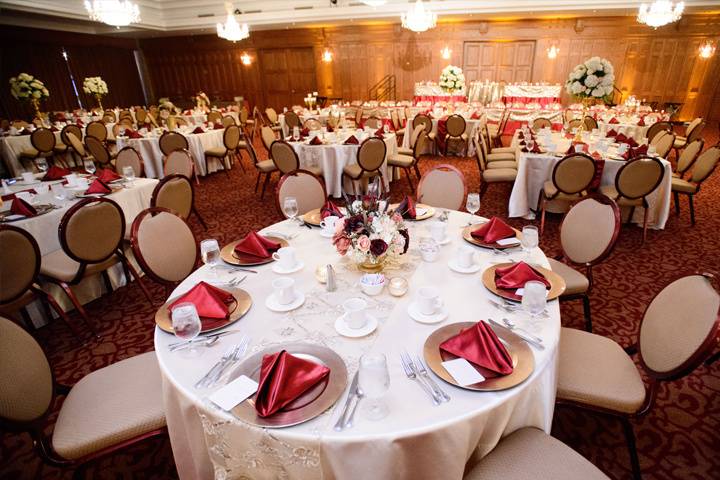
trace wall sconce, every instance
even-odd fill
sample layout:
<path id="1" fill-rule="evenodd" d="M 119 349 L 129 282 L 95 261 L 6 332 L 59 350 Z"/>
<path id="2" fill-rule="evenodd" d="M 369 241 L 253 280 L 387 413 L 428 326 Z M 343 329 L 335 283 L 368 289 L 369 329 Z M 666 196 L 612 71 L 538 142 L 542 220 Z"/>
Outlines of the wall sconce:
<path id="1" fill-rule="evenodd" d="M 241 61 L 243 65 L 247 66 L 251 65 L 252 61 L 252 58 L 245 52 L 243 52 L 240 58 Z"/>
<path id="2" fill-rule="evenodd" d="M 559 47 L 558 47 L 554 44 L 552 44 L 547 50 L 547 57 L 550 59 L 555 59 L 560 51 Z"/>
<path id="3" fill-rule="evenodd" d="M 333 55 L 331 51 L 327 48 L 325 48 L 322 54 L 321 58 L 323 62 L 328 63 L 332 62 L 333 58 Z"/>
<path id="4" fill-rule="evenodd" d="M 708 40 L 700 45 L 699 50 L 699 56 L 704 59 L 711 58 L 714 54 L 716 50 L 716 45 L 709 40 Z"/>
<path id="5" fill-rule="evenodd" d="M 441 51 L 441 57 L 444 59 L 448 60 L 451 58 L 452 50 L 450 50 L 448 46 L 445 46 Z"/>

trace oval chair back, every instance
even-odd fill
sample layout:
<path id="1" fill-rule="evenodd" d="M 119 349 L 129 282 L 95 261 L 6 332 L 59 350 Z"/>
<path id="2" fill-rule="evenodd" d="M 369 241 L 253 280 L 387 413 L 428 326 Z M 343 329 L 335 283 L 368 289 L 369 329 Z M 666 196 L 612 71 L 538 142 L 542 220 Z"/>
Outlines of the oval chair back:
<path id="1" fill-rule="evenodd" d="M 701 138 L 688 143 L 681 153 L 677 161 L 676 172 L 681 175 L 687 171 L 693 164 L 702 150 L 704 142 Z"/>
<path id="2" fill-rule="evenodd" d="M 559 192 L 572 195 L 580 193 L 587 190 L 595 175 L 596 168 L 593 158 L 588 155 L 580 153 L 574 153 L 566 156 L 557 162 L 553 168 L 552 177 L 552 183 Z"/>
<path id="3" fill-rule="evenodd" d="M 321 122 L 315 118 L 310 118 L 304 121 L 303 127 L 311 131 L 317 130 L 321 130 L 322 126 Z"/>
<path id="4" fill-rule="evenodd" d="M 0 305 L 6 304 L 21 297 L 33 284 L 40 270 L 41 257 L 37 243 L 30 233 L 23 229 L 9 225 L 0 225 L 0 266 Z"/>
<path id="5" fill-rule="evenodd" d="M 427 134 L 425 131 L 425 127 L 424 123 L 419 125 L 415 126 L 411 134 L 410 141 L 410 147 L 414 149 L 414 145 L 415 146 L 420 135 L 423 133 L 427 136 Z"/>
<path id="6" fill-rule="evenodd" d="M 591 266 L 605 259 L 611 252 L 619 235 L 621 223 L 620 210 L 616 203 L 607 196 L 599 194 L 591 194 L 573 205 L 563 219 L 560 229 L 560 241 L 564 257 L 573 263 L 587 266 Z"/>
<path id="7" fill-rule="evenodd" d="M 466 122 L 464 118 L 458 114 L 454 114 L 449 116 L 446 121 L 446 126 L 447 134 L 451 137 L 461 137 L 464 132 L 465 134 L 466 126 Z"/>
<path id="8" fill-rule="evenodd" d="M 701 138 L 702 133 L 707 123 L 701 121 L 695 125 L 693 129 L 688 129 L 689 131 L 687 138 L 687 144 Z"/>
<path id="9" fill-rule="evenodd" d="M 432 121 L 428 115 L 422 114 L 417 114 L 414 118 L 412 124 L 414 128 L 422 124 L 424 127 L 426 133 L 429 134 L 432 132 Z"/>
<path id="10" fill-rule="evenodd" d="M 685 137 L 689 139 L 689 138 L 694 130 L 703 123 L 703 121 L 701 117 L 696 117 L 690 122 L 686 128 L 685 133 Z M 704 129 L 704 124 L 703 127 Z"/>
<path id="11" fill-rule="evenodd" d="M 222 115 L 220 112 L 216 111 L 212 111 L 207 114 L 207 121 L 210 126 L 210 124 L 221 123 L 222 121 Z"/>
<path id="12" fill-rule="evenodd" d="M 59 231 L 60 242 L 64 252 L 71 258 L 82 265 L 104 262 L 117 253 L 123 241 L 125 230 L 125 217 L 122 210 L 118 204 L 107 198 L 89 198 L 80 201 L 68 210 L 61 220 Z"/>
<path id="13" fill-rule="evenodd" d="M 117 173 L 123 175 L 123 168 L 128 166 L 132 167 L 135 175 L 135 177 L 142 177 L 143 173 L 143 162 L 138 152 L 132 146 L 126 146 L 119 151 L 116 160 L 115 168 Z"/>
<path id="14" fill-rule="evenodd" d="M 194 164 L 191 156 L 188 151 L 183 149 L 184 150 L 175 150 L 165 157 L 164 166 L 164 176 L 178 174 L 190 178 L 193 176 L 194 168 Z"/>
<path id="15" fill-rule="evenodd" d="M 176 150 L 189 150 L 189 145 L 185 136 L 177 132 L 168 131 L 162 134 L 159 140 L 159 147 L 164 156 L 168 156 L 172 152 Z"/>
<path id="16" fill-rule="evenodd" d="M 86 156 L 85 148 L 79 137 L 76 136 L 73 131 L 67 130 L 66 135 L 69 143 L 76 152 L 82 157 Z"/>
<path id="17" fill-rule="evenodd" d="M 45 154 L 52 153 L 56 143 L 56 139 L 54 134 L 49 128 L 39 128 L 32 132 L 30 139 L 32 145 L 39 153 Z"/>
<path id="18" fill-rule="evenodd" d="M 657 155 L 663 158 L 667 157 L 673 147 L 675 140 L 675 135 L 672 133 L 666 133 L 666 134 L 656 138 L 655 146 Z"/>
<path id="19" fill-rule="evenodd" d="M 573 119 L 567 122 L 567 130 L 571 130 L 579 128 L 582 122 L 581 119 Z"/>
<path id="20" fill-rule="evenodd" d="M 299 169 L 299 159 L 297 154 L 290 144 L 283 140 L 277 140 L 272 143 L 270 151 L 271 153 L 271 157 L 277 168 L 282 174 L 285 174 Z"/>
<path id="21" fill-rule="evenodd" d="M 423 175 L 418 185 L 416 193 L 417 201 L 434 207 L 455 210 L 460 210 L 467 195 L 467 185 L 464 176 L 460 170 L 453 166 L 447 164 L 443 164 L 434 167 Z"/>
<path id="22" fill-rule="evenodd" d="M 598 128 L 598 124 L 596 120 L 592 117 L 590 116 L 586 116 L 583 120 L 584 126 L 586 130 L 587 131 L 591 131 Z"/>
<path id="23" fill-rule="evenodd" d="M 618 172 L 615 181 L 616 190 L 621 197 L 632 200 L 643 198 L 648 195 L 657 188 L 661 181 L 664 174 L 664 168 L 659 159 L 647 156 L 639 156 L 623 164 Z"/>
<path id="24" fill-rule="evenodd" d="M 717 166 L 720 159 L 720 146 L 717 145 L 708 149 L 699 156 L 695 162 L 690 179 L 693 183 L 700 184 L 709 177 Z"/>
<path id="25" fill-rule="evenodd" d="M 61 140 L 65 145 L 72 146 L 72 145 L 67 135 L 69 133 L 73 133 L 78 140 L 82 141 L 83 135 L 82 129 L 78 126 L 73 124 L 69 124 L 62 128 L 60 135 Z"/>
<path id="26" fill-rule="evenodd" d="M 552 126 L 552 122 L 547 118 L 541 117 L 535 119 L 532 124 L 532 130 L 536 132 L 537 132 L 545 128 L 551 128 Z"/>
<path id="27" fill-rule="evenodd" d="M 263 126 L 261 129 L 261 137 L 263 145 L 268 153 L 270 154 L 271 145 L 276 139 L 275 134 L 271 128 L 267 126 Z"/>
<path id="28" fill-rule="evenodd" d="M 379 170 L 385 160 L 387 148 L 385 141 L 376 137 L 370 137 L 362 142 L 357 152 L 357 162 L 363 171 L 367 171 L 370 172 Z"/>
<path id="29" fill-rule="evenodd" d="M 284 113 L 284 120 L 287 127 L 292 134 L 292 129 L 296 126 L 300 128 L 301 126 L 301 121 L 297 114 L 293 110 L 289 110 Z"/>
<path id="30" fill-rule="evenodd" d="M 234 117 L 230 115 L 226 115 L 222 117 L 222 123 L 223 127 L 235 126 L 236 124 Z"/>
<path id="31" fill-rule="evenodd" d="M 272 125 L 274 125 L 278 123 L 278 115 L 276 111 L 272 107 L 268 107 L 265 111 L 266 116 L 269 121 Z"/>
<path id="32" fill-rule="evenodd" d="M 223 136 L 223 142 L 226 149 L 230 152 L 235 151 L 238 147 L 240 141 L 241 133 L 239 127 L 233 123 L 233 124 L 226 127 Z"/>
<path id="33" fill-rule="evenodd" d="M 365 121 L 364 125 L 375 130 L 376 130 L 382 127 L 382 120 L 379 118 L 375 116 L 371 116 Z"/>
<path id="34" fill-rule="evenodd" d="M 114 110 L 108 109 L 106 109 L 103 114 L 103 118 L 109 118 L 110 121 L 107 123 L 115 122 L 116 120 L 116 116 Z"/>
<path id="35" fill-rule="evenodd" d="M 105 124 L 101 121 L 91 121 L 87 126 L 85 132 L 85 136 L 91 136 L 103 142 L 107 139 L 107 129 Z"/>
<path id="36" fill-rule="evenodd" d="M 393 125 L 393 129 L 396 131 L 400 131 L 402 127 L 397 109 L 392 109 L 390 112 L 391 121 Z"/>
<path id="37" fill-rule="evenodd" d="M 189 177 L 178 174 L 173 174 L 163 178 L 155 187 L 151 199 L 151 207 L 163 207 L 175 213 L 186 221 L 193 209 L 194 201 L 194 191 Z"/>
<path id="38" fill-rule="evenodd" d="M 100 165 L 104 167 L 110 164 L 111 156 L 104 143 L 95 137 L 94 136 L 86 135 L 85 140 L 85 145 L 88 152 L 93 157 L 95 162 Z"/>
<path id="39" fill-rule="evenodd" d="M 297 215 L 300 216 L 312 210 L 322 207 L 327 199 L 327 195 L 324 184 L 320 179 L 310 172 L 305 170 L 300 169 L 284 174 L 279 181 L 277 187 L 277 206 L 284 218 L 288 218 L 283 209 L 284 201 L 286 197 L 295 197 L 297 200 L 298 211 Z"/>
<path id="40" fill-rule="evenodd" d="M 672 125 L 668 122 L 662 121 L 654 123 L 647 129 L 646 135 L 648 142 L 652 142 L 657 135 L 662 132 L 667 132 L 672 130 Z"/>
<path id="41" fill-rule="evenodd" d="M 135 119 L 139 126 L 139 124 L 143 124 L 146 122 L 147 118 L 147 111 L 143 108 L 137 108 L 135 111 Z"/>

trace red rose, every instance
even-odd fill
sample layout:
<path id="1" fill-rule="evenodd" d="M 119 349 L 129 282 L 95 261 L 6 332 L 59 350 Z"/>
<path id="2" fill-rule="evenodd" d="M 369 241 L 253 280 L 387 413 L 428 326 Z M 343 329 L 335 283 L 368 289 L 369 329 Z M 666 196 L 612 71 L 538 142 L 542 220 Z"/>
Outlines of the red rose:
<path id="1" fill-rule="evenodd" d="M 375 239 L 371 240 L 370 247 L 370 251 L 375 257 L 379 257 L 384 254 L 387 250 L 388 246 L 386 242 L 381 239 Z"/>

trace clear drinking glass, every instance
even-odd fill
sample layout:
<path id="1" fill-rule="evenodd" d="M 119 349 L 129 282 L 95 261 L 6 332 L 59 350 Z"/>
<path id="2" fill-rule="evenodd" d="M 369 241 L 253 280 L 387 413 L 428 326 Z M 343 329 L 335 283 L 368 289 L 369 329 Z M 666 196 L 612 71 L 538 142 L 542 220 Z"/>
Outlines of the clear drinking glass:
<path id="1" fill-rule="evenodd" d="M 285 197 L 283 205 L 283 210 L 286 216 L 292 220 L 290 221 L 295 221 L 298 214 L 298 207 L 297 198 L 290 196 Z"/>
<path id="2" fill-rule="evenodd" d="M 526 256 L 529 261 L 531 253 L 534 248 L 538 247 L 539 243 L 539 237 L 538 230 L 536 226 L 530 225 L 523 227 L 522 231 L 521 240 L 521 244 L 523 251 L 526 255 Z"/>
<path id="3" fill-rule="evenodd" d="M 201 327 L 201 322 L 194 304 L 189 302 L 183 302 L 174 307 L 171 314 L 173 328 L 175 336 L 181 340 L 191 342 L 200 333 Z M 188 348 L 183 349 L 184 354 L 188 356 L 196 356 L 200 351 L 191 344 Z"/>
<path id="4" fill-rule="evenodd" d="M 536 316 L 545 311 L 547 300 L 547 293 L 545 285 L 541 282 L 537 281 L 530 281 L 525 283 L 522 299 L 522 308 L 529 313 L 533 320 Z"/>
<path id="5" fill-rule="evenodd" d="M 62 183 L 51 184 L 51 190 L 53 194 L 54 198 L 58 200 L 58 205 L 63 206 L 67 197 L 67 193 Z"/>
<path id="6" fill-rule="evenodd" d="M 83 165 L 84 170 L 88 172 L 88 173 L 92 175 L 96 172 L 96 166 L 93 160 L 84 160 Z"/>
<path id="7" fill-rule="evenodd" d="M 135 172 L 133 167 L 131 166 L 123 166 L 122 171 L 123 175 L 130 187 L 133 183 L 135 179 Z"/>
<path id="8" fill-rule="evenodd" d="M 217 277 L 216 267 L 220 261 L 220 248 L 217 240 L 213 239 L 206 239 L 201 242 L 200 247 L 202 260 L 205 264 L 210 266 L 211 277 Z"/>
<path id="9" fill-rule="evenodd" d="M 37 168 L 40 172 L 45 173 L 48 169 L 49 167 L 46 159 L 41 157 L 42 158 L 37 159 L 36 163 L 35 164 Z"/>
<path id="10" fill-rule="evenodd" d="M 385 354 L 366 354 L 360 357 L 359 376 L 359 387 L 368 401 L 361 403 L 364 416 L 371 420 L 380 420 L 386 417 L 388 413 L 388 408 L 383 398 L 389 389 L 390 382 L 387 364 L 387 360 Z"/>
<path id="11" fill-rule="evenodd" d="M 480 207 L 480 197 L 478 193 L 469 193 L 467 197 L 466 204 L 466 209 L 471 215 L 467 225 L 472 225 L 472 217 L 475 213 L 479 211 Z"/>

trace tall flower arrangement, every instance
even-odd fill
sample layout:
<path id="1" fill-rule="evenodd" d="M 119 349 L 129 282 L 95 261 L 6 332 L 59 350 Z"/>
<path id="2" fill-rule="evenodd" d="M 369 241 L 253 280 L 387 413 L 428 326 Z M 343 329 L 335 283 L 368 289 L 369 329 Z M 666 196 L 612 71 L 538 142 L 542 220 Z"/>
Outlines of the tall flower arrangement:
<path id="1" fill-rule="evenodd" d="M 31 103 L 35 111 L 35 117 L 42 117 L 39 106 L 41 100 L 49 97 L 49 92 L 42 81 L 27 73 L 21 73 L 16 77 L 11 77 L 9 81 L 12 96 L 21 101 L 27 101 Z"/>
<path id="2" fill-rule="evenodd" d="M 451 93 L 459 93 L 465 89 L 465 77 L 460 67 L 449 65 L 443 69 L 440 76 L 439 86 L 446 92 Z"/>
<path id="3" fill-rule="evenodd" d="M 83 82 L 83 89 L 86 94 L 93 95 L 96 99 L 98 103 L 98 107 L 102 110 L 103 108 L 101 100 L 102 100 L 102 97 L 108 94 L 108 88 L 106 82 L 102 78 L 98 76 L 99 77 L 86 77 Z"/>
<path id="4" fill-rule="evenodd" d="M 593 57 L 578 65 L 571 71 L 566 82 L 566 91 L 571 95 L 583 99 L 607 99 L 612 95 L 614 87 L 614 69 L 611 63 L 606 59 L 598 57 Z"/>

